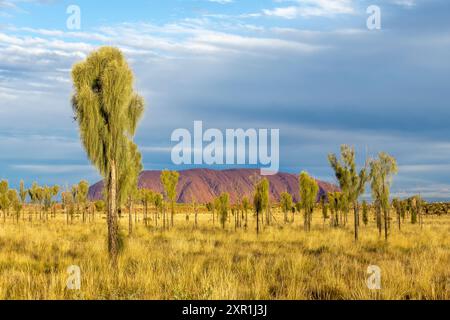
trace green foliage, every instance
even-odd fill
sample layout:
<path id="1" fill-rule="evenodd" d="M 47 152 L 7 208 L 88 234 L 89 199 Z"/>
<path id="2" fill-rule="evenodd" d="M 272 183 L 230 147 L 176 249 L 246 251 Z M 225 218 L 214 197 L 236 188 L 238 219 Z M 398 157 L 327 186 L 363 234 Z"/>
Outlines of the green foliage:
<path id="1" fill-rule="evenodd" d="M 363 201 L 362 204 L 362 219 L 365 226 L 367 226 L 369 222 L 369 213 L 367 201 Z"/>
<path id="2" fill-rule="evenodd" d="M 72 71 L 72 75 L 75 92 L 72 102 L 74 112 L 79 125 L 81 140 L 89 158 L 107 180 L 107 185 L 111 170 L 111 166 L 115 164 L 129 152 L 130 144 L 130 137 L 134 136 L 139 121 L 144 111 L 144 100 L 134 92 L 133 85 L 134 81 L 132 72 L 120 50 L 110 47 L 104 47 L 93 53 L 84 61 L 75 65 Z"/>
<path id="3" fill-rule="evenodd" d="M 51 187 L 45 186 L 41 188 L 42 194 L 42 203 L 44 207 L 44 210 L 47 211 L 55 204 L 54 198 L 59 194 L 59 186 L 55 186 L 57 185 Z M 39 190 L 38 193 L 39 195 Z"/>
<path id="4" fill-rule="evenodd" d="M 104 212 L 106 208 L 106 204 L 105 201 L 101 200 L 99 200 L 94 203 L 94 204 L 96 212 Z"/>
<path id="5" fill-rule="evenodd" d="M 255 190 L 253 202 L 254 208 L 257 214 L 261 214 L 260 213 L 267 208 L 269 200 L 269 183 L 268 179 L 265 178 L 258 182 L 255 188 Z"/>
<path id="6" fill-rule="evenodd" d="M 153 200 L 155 207 L 155 208 L 160 209 L 162 209 L 163 205 L 163 199 L 164 199 L 162 195 L 158 193 L 154 194 Z"/>
<path id="7" fill-rule="evenodd" d="M 425 203 L 422 199 L 421 196 L 417 195 L 408 199 L 409 207 L 411 215 L 411 223 L 413 224 L 417 224 L 422 213 L 423 208 Z"/>
<path id="8" fill-rule="evenodd" d="M 281 196 L 280 205 L 283 212 L 286 213 L 290 212 L 292 208 L 293 204 L 293 199 L 291 194 L 286 192 L 285 192 L 281 194 Z"/>
<path id="9" fill-rule="evenodd" d="M 29 196 L 32 203 L 35 204 L 38 202 L 38 191 L 39 187 L 36 182 L 33 182 L 32 186 L 28 191 Z"/>
<path id="10" fill-rule="evenodd" d="M 329 154 L 329 160 L 330 164 L 334 171 L 342 191 L 349 203 L 355 203 L 359 197 L 365 190 L 365 186 L 368 180 L 367 168 L 365 167 L 358 172 L 356 167 L 355 156 L 355 149 L 343 144 L 341 147 L 341 160 L 338 160 L 336 154 Z"/>
<path id="11" fill-rule="evenodd" d="M 397 215 L 397 219 L 398 225 L 399 230 L 401 230 L 401 221 L 403 217 L 404 219 L 404 207 L 405 207 L 403 203 L 400 199 L 396 198 L 392 200 L 392 206 L 393 206 L 395 210 Z"/>
<path id="12" fill-rule="evenodd" d="M 79 182 L 77 190 L 77 202 L 81 204 L 86 204 L 86 203 L 88 200 L 89 184 L 88 182 L 83 180 Z"/>
<path id="13" fill-rule="evenodd" d="M 331 166 L 334 171 L 346 201 L 347 206 L 344 211 L 346 219 L 349 209 L 349 205 L 353 203 L 354 213 L 354 228 L 355 240 L 358 240 L 359 235 L 358 231 L 359 221 L 359 207 L 358 198 L 364 193 L 366 184 L 369 180 L 369 176 L 367 172 L 367 165 L 358 172 L 355 159 L 356 157 L 354 148 L 346 145 L 341 145 L 341 159 L 338 161 L 336 154 L 330 154 L 328 158 Z"/>
<path id="14" fill-rule="evenodd" d="M 370 167 L 371 171 L 370 174 L 372 193 L 373 198 L 379 201 L 383 209 L 387 210 L 390 204 L 389 200 L 390 196 L 390 190 L 392 182 L 393 176 L 398 173 L 398 169 L 396 160 L 388 154 L 384 153 L 380 153 L 378 159 L 375 159 L 370 162 Z"/>
<path id="15" fill-rule="evenodd" d="M 152 204 L 154 201 L 155 193 L 151 190 L 144 188 L 143 188 L 139 190 L 139 197 L 143 204 L 145 205 Z"/>
<path id="16" fill-rule="evenodd" d="M 164 188 L 164 192 L 167 200 L 171 202 L 175 202 L 176 201 L 177 193 L 177 187 L 179 179 L 179 173 L 175 171 L 164 170 L 161 174 L 161 182 Z"/>
<path id="17" fill-rule="evenodd" d="M 70 190 L 70 191 L 72 195 L 73 203 L 77 205 L 80 203 L 78 202 L 80 198 L 78 195 L 78 193 L 79 185 L 73 185 Z"/>
<path id="18" fill-rule="evenodd" d="M 246 212 L 251 209 L 251 205 L 249 200 L 248 197 L 244 197 L 242 200 L 242 207 L 245 212 Z"/>
<path id="19" fill-rule="evenodd" d="M 383 152 L 379 154 L 378 159 L 375 159 L 370 162 L 370 173 L 372 196 L 375 200 L 378 206 L 378 228 L 381 235 L 381 218 L 380 215 L 382 210 L 384 214 L 385 236 L 386 241 L 388 238 L 389 215 L 390 203 L 390 190 L 392 183 L 393 176 L 398 172 L 397 162 L 394 158 Z"/>
<path id="20" fill-rule="evenodd" d="M 13 189 L 9 189 L 7 194 L 8 196 L 9 206 L 12 207 L 15 212 L 17 219 L 23 206 L 22 205 L 17 191 Z"/>
<path id="21" fill-rule="evenodd" d="M 69 222 L 69 216 L 73 221 L 73 218 L 75 214 L 75 206 L 76 200 L 75 200 L 77 192 L 77 186 L 73 186 L 70 190 L 67 190 L 61 193 L 62 202 L 62 206 L 65 211 L 66 215 L 67 225 Z"/>
<path id="22" fill-rule="evenodd" d="M 257 226 L 257 233 L 259 234 L 260 229 L 259 218 L 260 214 L 265 210 L 268 208 L 269 202 L 269 189 L 270 185 L 268 180 L 269 179 L 265 178 L 257 182 L 256 182 L 253 200 L 253 206 L 256 214 Z"/>
<path id="23" fill-rule="evenodd" d="M 322 216 L 322 217 L 324 220 L 329 219 L 328 210 L 329 209 L 328 205 L 326 201 L 326 197 L 324 195 L 321 199 Z"/>
<path id="24" fill-rule="evenodd" d="M 61 196 L 63 209 L 65 209 L 74 203 L 73 195 L 72 192 L 68 191 L 65 191 L 61 193 Z"/>
<path id="25" fill-rule="evenodd" d="M 123 154 L 119 161 L 118 169 L 119 173 L 118 182 L 118 200 L 119 206 L 123 206 L 128 201 L 138 198 L 138 182 L 139 176 L 143 169 L 142 162 L 142 157 L 140 153 L 136 144 L 130 141 L 128 142 L 129 146 L 127 152 Z"/>
<path id="26" fill-rule="evenodd" d="M 175 205 L 175 204 L 177 196 L 177 187 L 179 179 L 179 173 L 175 171 L 164 170 L 161 174 L 160 179 L 163 186 L 166 199 L 170 202 L 171 206 L 171 224 L 173 227 L 174 223 Z"/>
<path id="27" fill-rule="evenodd" d="M 24 182 L 22 179 L 20 182 L 20 189 L 19 191 L 20 199 L 23 205 L 26 201 L 26 199 L 28 195 L 28 190 L 25 189 Z"/>
<path id="28" fill-rule="evenodd" d="M 4 180 L 1 181 L 0 182 L 0 211 L 2 211 L 4 216 L 3 216 L 5 220 L 7 211 L 9 215 L 9 210 L 12 208 L 16 214 L 17 219 L 23 207 L 18 195 L 17 191 L 13 189 L 9 189 L 9 185 L 8 181 Z"/>
<path id="29" fill-rule="evenodd" d="M 45 200 L 45 190 L 44 188 L 39 186 L 36 182 L 33 182 L 32 186 L 28 191 L 31 201 L 34 205 L 43 205 Z"/>
<path id="30" fill-rule="evenodd" d="M 16 217 L 18 221 L 21 212 L 23 208 L 23 205 L 16 190 L 11 190 L 10 198 L 11 204 L 16 216 Z"/>
<path id="31" fill-rule="evenodd" d="M 5 180 L 1 181 L 0 182 L 0 211 L 6 212 L 4 211 L 9 210 L 10 205 L 10 201 L 8 195 L 9 188 L 9 184 L 8 181 Z"/>
<path id="32" fill-rule="evenodd" d="M 286 224 L 288 221 L 288 213 L 292 210 L 293 204 L 293 199 L 291 194 L 286 192 L 285 192 L 281 194 L 280 205 L 282 210 L 284 214 L 284 219 Z"/>
<path id="33" fill-rule="evenodd" d="M 304 226 L 306 231 L 310 231 L 311 227 L 312 215 L 317 199 L 319 191 L 319 186 L 316 180 L 308 175 L 306 172 L 302 172 L 299 177 L 300 197 L 300 207 L 304 210 L 305 216 L 305 222 Z"/>
<path id="34" fill-rule="evenodd" d="M 228 213 L 230 206 L 229 201 L 230 197 L 228 193 L 222 193 L 217 199 L 216 204 L 218 212 L 223 229 L 225 229 L 226 222 L 228 217 Z"/>
<path id="35" fill-rule="evenodd" d="M 108 204 L 108 247 L 113 264 L 116 265 L 120 242 L 117 209 L 123 199 L 133 191 L 134 176 L 128 181 L 127 175 L 130 167 L 137 168 L 136 162 L 140 161 L 140 156 L 132 139 L 136 132 L 138 123 L 144 111 L 144 100 L 134 92 L 133 83 L 133 75 L 123 54 L 119 49 L 111 47 L 103 47 L 89 55 L 86 60 L 75 65 L 72 71 L 72 76 L 75 92 L 72 99 L 72 107 L 79 126 L 81 140 L 88 157 L 105 179 L 106 193 Z M 132 170 L 133 176 L 136 170 Z"/>
<path id="36" fill-rule="evenodd" d="M 337 227 L 339 226 L 340 222 L 339 216 L 342 211 L 342 208 L 346 208 L 346 204 L 345 197 L 342 192 L 331 192 L 329 193 L 328 194 L 329 206 L 332 216 L 332 226 Z"/>
<path id="37" fill-rule="evenodd" d="M 206 204 L 206 208 L 208 211 L 209 212 L 213 212 L 215 210 L 214 203 L 210 202 Z"/>

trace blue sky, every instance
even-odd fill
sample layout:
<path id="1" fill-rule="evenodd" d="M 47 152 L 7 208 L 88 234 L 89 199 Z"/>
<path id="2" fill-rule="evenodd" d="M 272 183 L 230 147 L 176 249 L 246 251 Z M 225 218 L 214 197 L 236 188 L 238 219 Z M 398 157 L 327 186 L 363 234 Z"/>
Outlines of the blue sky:
<path id="1" fill-rule="evenodd" d="M 194 120 L 203 120 L 207 128 L 275 128 L 281 131 L 281 170 L 291 172 L 306 170 L 321 179 L 333 181 L 333 175 L 327 163 L 327 153 L 337 151 L 342 143 L 354 145 L 362 162 L 365 156 L 385 151 L 398 158 L 400 173 L 394 181 L 394 194 L 401 196 L 419 193 L 432 199 L 450 199 L 450 2 L 443 0 L 263 0 L 255 1 L 233 0 L 100 1 L 0 0 L 0 176 L 16 186 L 22 177 L 29 185 L 35 180 L 43 184 L 69 185 L 83 178 L 95 183 L 100 178 L 88 162 L 78 139 L 77 126 L 72 119 L 70 69 L 73 64 L 101 45 L 116 45 L 124 51 L 136 75 L 136 88 L 146 99 L 148 108 L 136 138 L 143 153 L 145 169 L 173 168 L 170 157 L 170 134 L 176 128 L 192 128 Z M 382 30 L 371 31 L 366 28 L 367 8 L 371 5 L 379 5 L 382 16 Z M 66 8 L 73 3 L 81 8 L 81 30 L 68 30 Z"/>

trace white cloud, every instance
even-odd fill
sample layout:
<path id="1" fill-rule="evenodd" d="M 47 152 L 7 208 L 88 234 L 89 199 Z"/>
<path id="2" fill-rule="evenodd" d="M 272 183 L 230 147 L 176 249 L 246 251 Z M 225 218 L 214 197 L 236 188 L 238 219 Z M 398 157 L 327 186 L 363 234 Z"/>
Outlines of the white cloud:
<path id="1" fill-rule="evenodd" d="M 407 8 L 411 8 L 417 5 L 415 0 L 393 0 L 392 2 L 397 5 Z"/>
<path id="2" fill-rule="evenodd" d="M 227 4 L 235 2 L 232 0 L 206 0 L 209 2 L 217 3 L 222 4 Z"/>
<path id="3" fill-rule="evenodd" d="M 267 9 L 263 10 L 264 15 L 288 19 L 293 19 L 301 17 L 309 17 L 332 16 L 344 14 L 353 14 L 355 11 L 353 7 L 352 0 L 292 0 L 291 2 L 295 2 L 295 5 L 284 7 L 280 7 L 273 9 Z M 281 3 L 285 1 L 277 1 Z"/>
<path id="4" fill-rule="evenodd" d="M 88 165 L 43 165 L 28 164 L 24 165 L 11 165 L 11 169 L 23 172 L 27 172 L 41 174 L 56 174 L 73 173 L 71 174 L 78 173 L 83 173 L 90 172 L 94 171 L 93 167 Z"/>

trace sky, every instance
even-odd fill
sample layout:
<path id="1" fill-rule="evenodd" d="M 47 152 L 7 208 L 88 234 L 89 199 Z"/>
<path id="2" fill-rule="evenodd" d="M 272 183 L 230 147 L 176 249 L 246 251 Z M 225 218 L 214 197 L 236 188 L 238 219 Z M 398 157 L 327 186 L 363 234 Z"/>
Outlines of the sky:
<path id="1" fill-rule="evenodd" d="M 393 195 L 402 197 L 419 194 L 428 199 L 450 200 L 450 2 L 446 0 L 214 0 L 116 1 L 0 0 L 0 178 L 8 180 L 13 187 L 23 178 L 28 186 L 34 181 L 44 184 L 70 185 L 84 178 L 92 184 L 101 178 L 90 164 L 80 143 L 70 101 L 73 92 L 70 73 L 73 64 L 84 59 L 90 52 L 103 45 L 118 46 L 125 54 L 135 74 L 135 88 L 145 99 L 147 108 L 135 139 L 143 155 L 144 169 L 185 169 L 193 166 L 175 167 L 171 160 L 171 133 L 178 128 L 193 129 L 193 122 L 200 119 L 208 129 L 263 128 L 280 129 L 280 170 L 298 174 L 302 169 L 324 181 L 336 181 L 326 159 L 329 152 L 338 152 L 341 143 L 355 146 L 359 164 L 383 150 L 397 158 L 400 170 L 393 183 Z M 367 7 L 375 5 L 381 9 L 381 30 L 367 29 Z M 67 7 L 77 5 L 81 11 L 80 30 L 68 29 Z"/>

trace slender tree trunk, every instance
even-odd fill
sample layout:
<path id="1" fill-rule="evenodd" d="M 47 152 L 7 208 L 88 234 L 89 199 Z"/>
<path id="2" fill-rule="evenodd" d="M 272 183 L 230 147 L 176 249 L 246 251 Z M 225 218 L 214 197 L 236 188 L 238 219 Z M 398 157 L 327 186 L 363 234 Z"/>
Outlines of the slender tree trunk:
<path id="1" fill-rule="evenodd" d="M 133 218 L 132 220 L 133 212 L 133 204 L 131 200 L 129 200 L 129 234 L 130 236 L 133 232 Z"/>
<path id="2" fill-rule="evenodd" d="M 249 229 L 248 228 L 248 210 L 245 210 L 245 230 Z"/>
<path id="3" fill-rule="evenodd" d="M 385 239 L 387 242 L 388 238 L 388 225 L 389 221 L 388 223 L 389 217 L 389 211 L 388 209 L 384 209 L 384 216 L 385 224 L 384 222 L 385 228 Z"/>
<path id="4" fill-rule="evenodd" d="M 197 230 L 198 226 L 198 211 L 196 207 L 195 209 L 195 227 Z"/>
<path id="5" fill-rule="evenodd" d="M 308 231 L 311 231 L 312 227 L 312 217 L 314 208 L 313 210 L 313 208 L 311 209 L 310 210 L 308 218 Z"/>
<path id="6" fill-rule="evenodd" d="M 359 237 L 359 208 L 357 200 L 354 204 L 354 231 L 355 241 L 358 241 Z"/>
<path id="7" fill-rule="evenodd" d="M 306 208 L 305 207 L 304 218 L 304 229 L 305 233 L 307 231 L 307 227 L 308 213 Z"/>
<path id="8" fill-rule="evenodd" d="M 155 207 L 155 220 L 156 228 L 158 228 L 158 224 L 160 217 L 161 212 L 159 212 L 163 209 L 160 207 Z"/>
<path id="9" fill-rule="evenodd" d="M 175 211 L 174 206 L 174 201 L 171 201 L 171 226 L 173 229 L 174 225 L 174 209 Z"/>
<path id="10" fill-rule="evenodd" d="M 423 217 L 421 208 L 419 208 L 417 209 L 419 218 L 419 223 L 422 230 L 423 228 Z"/>
<path id="11" fill-rule="evenodd" d="M 344 227 L 347 227 L 348 221 L 348 213 L 349 215 L 348 210 L 347 208 L 344 214 Z"/>
<path id="12" fill-rule="evenodd" d="M 144 209 L 145 211 L 144 216 L 145 214 L 144 219 L 144 223 L 147 228 L 148 226 L 148 204 L 146 200 L 145 204 L 145 208 Z"/>
<path id="13" fill-rule="evenodd" d="M 108 215 L 107 219 L 108 227 L 108 247 L 111 260 L 112 264 L 115 266 L 117 265 L 117 261 L 119 250 L 118 220 L 117 211 L 117 193 L 117 170 L 115 161 L 112 161 L 110 170 L 111 170 L 109 179 L 108 192 Z"/>
<path id="14" fill-rule="evenodd" d="M 340 215 L 340 213 L 338 209 L 335 214 L 335 226 L 336 228 L 339 227 L 340 223 L 339 219 Z"/>
<path id="15" fill-rule="evenodd" d="M 167 229 L 166 228 L 166 207 L 167 206 L 163 205 L 163 230 Z"/>
<path id="16" fill-rule="evenodd" d="M 378 204 L 376 207 L 376 213 L 377 225 L 379 233 L 379 237 L 381 238 L 382 234 L 382 223 L 381 212 L 381 208 Z"/>
<path id="17" fill-rule="evenodd" d="M 257 227 L 256 228 L 257 234 L 258 236 L 260 232 L 259 217 L 259 211 L 257 211 L 256 214 L 256 223 Z"/>
<path id="18" fill-rule="evenodd" d="M 239 208 L 237 211 L 238 227 L 239 228 L 243 227 L 241 225 L 241 216 L 242 214 Z"/>

